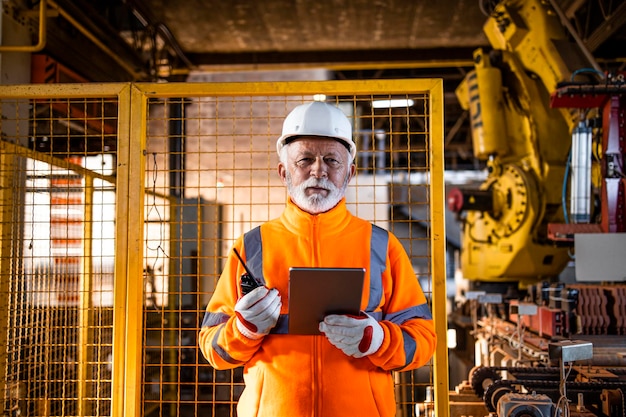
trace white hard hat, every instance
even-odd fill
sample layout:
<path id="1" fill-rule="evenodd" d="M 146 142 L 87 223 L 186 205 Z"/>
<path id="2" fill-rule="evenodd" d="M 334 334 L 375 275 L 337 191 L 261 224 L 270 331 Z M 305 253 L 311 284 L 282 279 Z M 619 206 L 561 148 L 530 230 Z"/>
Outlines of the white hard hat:
<path id="1" fill-rule="evenodd" d="M 277 151 L 279 155 L 281 150 L 285 144 L 289 142 L 289 139 L 297 136 L 316 136 L 336 139 L 344 144 L 348 149 L 353 160 L 356 154 L 356 146 L 352 138 L 352 125 L 344 113 L 338 108 L 330 104 L 318 101 L 313 102 L 299 105 L 290 112 L 285 119 L 283 125 L 282 134 L 278 139 L 276 145 Z"/>

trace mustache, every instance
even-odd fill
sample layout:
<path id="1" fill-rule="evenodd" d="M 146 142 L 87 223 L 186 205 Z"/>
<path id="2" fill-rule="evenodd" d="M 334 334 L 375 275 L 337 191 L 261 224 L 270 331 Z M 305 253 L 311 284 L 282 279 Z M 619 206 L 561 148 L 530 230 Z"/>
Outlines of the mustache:
<path id="1" fill-rule="evenodd" d="M 331 181 L 326 178 L 314 178 L 312 177 L 300 184 L 301 189 L 305 189 L 311 187 L 319 188 L 323 188 L 327 190 L 334 190 L 336 187 Z"/>

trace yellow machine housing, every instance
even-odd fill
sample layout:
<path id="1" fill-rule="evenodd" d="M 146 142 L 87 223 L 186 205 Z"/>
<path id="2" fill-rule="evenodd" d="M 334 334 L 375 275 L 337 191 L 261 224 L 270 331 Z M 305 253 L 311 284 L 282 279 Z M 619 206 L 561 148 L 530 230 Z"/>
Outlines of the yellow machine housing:
<path id="1" fill-rule="evenodd" d="M 475 281 L 504 282 L 520 282 L 521 286 L 559 275 L 569 260 L 567 248 L 557 247 L 547 239 L 547 223 L 563 222 L 562 199 L 562 186 L 571 140 L 571 132 L 577 121 L 577 114 L 566 109 L 550 109 L 550 93 L 556 89 L 558 83 L 569 79 L 574 70 L 590 66 L 575 44 L 570 42 L 557 16 L 547 3 L 536 0 L 510 0 L 498 4 L 483 28 L 494 49 L 488 52 L 478 48 L 474 54 L 475 68 L 456 90 L 457 98 L 470 115 L 474 153 L 477 158 L 488 161 L 488 178 L 479 189 L 490 191 L 493 204 L 489 210 L 470 210 L 465 214 L 462 235 L 461 269 L 465 278 Z"/>

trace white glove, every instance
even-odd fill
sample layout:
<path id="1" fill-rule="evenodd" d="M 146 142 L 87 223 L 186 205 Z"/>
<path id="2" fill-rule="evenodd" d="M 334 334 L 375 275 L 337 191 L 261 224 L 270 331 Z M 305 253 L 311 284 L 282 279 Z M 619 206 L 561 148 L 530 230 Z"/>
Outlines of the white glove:
<path id="1" fill-rule="evenodd" d="M 384 331 L 378 322 L 372 317 L 364 313 L 358 317 L 346 315 L 327 315 L 319 325 L 319 329 L 327 338 L 331 344 L 340 349 L 347 355 L 359 358 L 375 353 L 379 349 L 382 344 L 384 336 Z"/>
<path id="2" fill-rule="evenodd" d="M 280 295 L 277 289 L 269 289 L 264 286 L 256 288 L 238 300 L 235 306 L 236 321 L 236 325 L 239 331 L 245 336 L 250 339 L 259 339 L 268 334 L 276 324 L 279 317 L 282 304 Z"/>

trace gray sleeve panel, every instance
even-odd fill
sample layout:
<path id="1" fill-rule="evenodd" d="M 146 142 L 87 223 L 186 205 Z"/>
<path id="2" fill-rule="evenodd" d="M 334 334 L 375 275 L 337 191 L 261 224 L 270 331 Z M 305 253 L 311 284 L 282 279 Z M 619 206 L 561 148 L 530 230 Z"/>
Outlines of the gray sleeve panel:
<path id="1" fill-rule="evenodd" d="M 244 247 L 246 260 L 246 264 L 256 279 L 263 285 L 265 285 L 265 281 L 263 275 L 263 253 L 260 226 L 258 226 L 244 234 Z"/>
<path id="2" fill-rule="evenodd" d="M 227 351 L 222 348 L 217 342 L 220 334 L 223 328 L 223 324 L 215 334 L 211 344 L 214 351 L 225 361 L 232 364 L 239 365 L 243 363 L 242 361 L 239 361 L 232 358 Z"/>
<path id="3" fill-rule="evenodd" d="M 382 299 L 383 290 L 382 285 L 382 275 L 385 270 L 388 245 L 388 232 L 385 230 L 377 226 L 372 224 L 372 232 L 370 246 L 370 289 L 367 310 L 368 312 L 373 311 L 379 306 Z"/>

